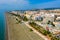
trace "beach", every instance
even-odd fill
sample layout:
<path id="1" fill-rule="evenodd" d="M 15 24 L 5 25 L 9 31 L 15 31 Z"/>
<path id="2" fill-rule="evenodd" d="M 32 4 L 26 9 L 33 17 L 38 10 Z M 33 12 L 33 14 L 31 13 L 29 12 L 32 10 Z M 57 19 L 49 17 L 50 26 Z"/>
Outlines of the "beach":
<path id="1" fill-rule="evenodd" d="M 6 39 L 9 40 L 45 40 L 42 38 L 34 32 L 29 30 L 31 29 L 29 28 L 23 23 L 18 23 L 17 25 L 16 20 L 15 18 L 17 17 L 8 13 L 6 13 L 6 25 L 7 23 L 6 30 Z"/>

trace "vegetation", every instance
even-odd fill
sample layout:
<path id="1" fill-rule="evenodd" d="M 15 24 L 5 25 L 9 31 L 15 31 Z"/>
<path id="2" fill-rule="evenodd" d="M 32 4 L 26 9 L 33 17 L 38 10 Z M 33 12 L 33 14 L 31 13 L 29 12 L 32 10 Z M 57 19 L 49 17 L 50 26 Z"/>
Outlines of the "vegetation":
<path id="1" fill-rule="evenodd" d="M 18 20 L 16 17 L 16 19 L 17 23 L 16 21 L 17 24 L 22 22 L 20 21 L 22 20 Z"/>
<path id="2" fill-rule="evenodd" d="M 33 31 L 31 28 L 30 31 Z"/>
<path id="3" fill-rule="evenodd" d="M 50 24 L 55 27 L 56 26 L 52 23 L 54 22 L 48 21 L 47 24 Z"/>
<path id="4" fill-rule="evenodd" d="M 30 25 L 37 30 L 44 35 L 50 35 L 51 33 L 50 32 L 46 30 L 42 27 L 33 22 L 30 22 L 29 25 Z"/>
<path id="5" fill-rule="evenodd" d="M 11 14 L 15 16 L 20 16 L 18 14 L 10 13 Z"/>
<path id="6" fill-rule="evenodd" d="M 23 21 L 28 21 L 27 17 L 25 16 L 24 15 Z"/>
<path id="7" fill-rule="evenodd" d="M 43 21 L 43 18 L 41 18 L 41 21 Z"/>
<path id="8" fill-rule="evenodd" d="M 51 25 L 55 27 L 55 26 L 52 22 Z"/>
<path id="9" fill-rule="evenodd" d="M 50 21 L 48 21 L 47 24 L 50 24 Z"/>
<path id="10" fill-rule="evenodd" d="M 54 38 L 50 32 L 46 30 L 42 27 L 41 26 L 36 24 L 37 23 L 31 22 L 29 22 L 29 26 L 30 25 L 34 28 L 41 33 L 46 36 L 49 35 L 47 36 L 51 37 L 51 40 L 60 40 L 60 39 L 55 37 L 54 35 Z M 21 18 L 21 16 L 16 14 L 11 13 L 13 14 L 11 15 L 14 15 L 19 18 L 19 19 L 17 19 L 16 17 L 17 23 L 21 23 L 21 20 L 18 20 L 20 19 L 22 19 L 24 21 L 28 21 L 27 17 L 25 15 L 24 18 Z M 55 27 L 56 26 L 52 23 L 54 22 L 48 21 L 47 24 L 50 24 Z M 30 31 L 33 31 L 31 28 Z M 41 22 L 43 19 L 42 17 L 42 19 Z"/>
<path id="11" fill-rule="evenodd" d="M 13 15 L 19 18 L 17 19 L 17 18 L 15 19 L 19 22 L 17 23 L 21 23 L 21 21 L 22 19 L 23 21 L 27 21 L 29 20 L 25 17 L 27 16 L 23 16 L 23 19 L 20 15 L 11 13 Z M 21 19 L 20 21 L 19 19 L 20 19 Z"/>
<path id="12" fill-rule="evenodd" d="M 60 38 L 52 37 L 51 36 L 51 40 L 60 40 Z"/>
<path id="13" fill-rule="evenodd" d="M 51 37 L 51 40 L 60 40 L 60 39 L 55 37 L 56 36 L 52 36 L 54 35 L 40 26 L 33 22 L 30 22 L 29 25 L 30 25 L 38 31 L 44 35 L 47 36 Z"/>
<path id="14" fill-rule="evenodd" d="M 17 14 L 11 13 L 10 14 L 15 16 L 21 19 L 21 16 Z"/>

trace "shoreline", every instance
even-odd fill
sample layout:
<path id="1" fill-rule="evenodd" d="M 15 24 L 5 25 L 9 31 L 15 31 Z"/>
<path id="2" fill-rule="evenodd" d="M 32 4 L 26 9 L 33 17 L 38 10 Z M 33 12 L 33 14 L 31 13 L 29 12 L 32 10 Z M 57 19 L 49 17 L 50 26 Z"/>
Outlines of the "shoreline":
<path id="1" fill-rule="evenodd" d="M 5 13 L 5 40 L 8 40 L 8 29 L 7 18 L 8 20 L 7 15 L 9 13 Z"/>
<path id="2" fill-rule="evenodd" d="M 45 40 L 42 38 L 34 32 L 30 32 L 29 30 L 31 30 L 24 24 L 16 24 L 15 21 L 17 20 L 13 20 L 16 18 L 13 19 L 13 16 L 8 16 L 11 15 L 7 13 L 6 16 L 6 40 L 25 40 L 25 39 L 28 40 L 40 40 L 38 39 Z M 12 19 L 11 20 L 11 18 L 12 18 Z M 7 24 L 8 24 L 8 25 L 7 26 Z M 17 26 L 17 27 L 16 28 L 16 26 Z M 9 38 L 10 38 L 11 39 L 9 39 Z"/>

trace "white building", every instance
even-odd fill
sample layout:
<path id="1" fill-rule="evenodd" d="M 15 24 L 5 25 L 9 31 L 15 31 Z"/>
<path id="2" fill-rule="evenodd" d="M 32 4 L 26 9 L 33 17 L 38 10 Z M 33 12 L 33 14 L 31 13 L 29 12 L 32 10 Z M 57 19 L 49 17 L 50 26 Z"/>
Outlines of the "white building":
<path id="1" fill-rule="evenodd" d="M 34 14 L 36 15 L 32 15 L 32 19 L 35 20 L 41 20 L 42 19 L 41 14 Z"/>
<path id="2" fill-rule="evenodd" d="M 36 11 L 27 11 L 24 13 L 26 13 L 25 15 L 28 19 L 32 18 L 30 17 L 38 12 Z"/>
<path id="3" fill-rule="evenodd" d="M 12 11 L 9 13 L 17 14 L 17 11 Z"/>

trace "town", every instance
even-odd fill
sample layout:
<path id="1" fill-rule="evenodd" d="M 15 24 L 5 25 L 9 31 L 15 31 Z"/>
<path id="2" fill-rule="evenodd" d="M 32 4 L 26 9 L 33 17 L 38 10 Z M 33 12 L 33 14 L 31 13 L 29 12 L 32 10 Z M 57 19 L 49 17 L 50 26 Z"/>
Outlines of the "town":
<path id="1" fill-rule="evenodd" d="M 35 31 L 32 29 L 38 30 L 36 31 L 40 33 L 51 40 L 60 40 L 60 9 L 56 9 L 52 10 L 34 10 L 20 11 L 16 11 L 6 12 L 16 16 L 16 21 L 17 19 L 16 23 L 18 24 L 19 23 L 23 23 L 21 24 L 25 23 L 27 26 L 31 26 L 31 28 L 32 26 L 31 31 Z"/>

